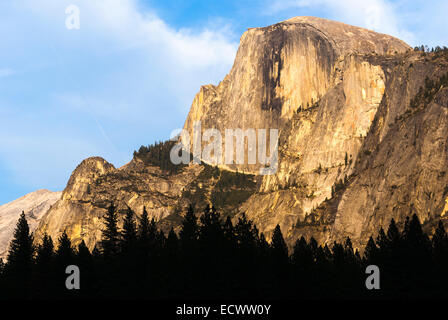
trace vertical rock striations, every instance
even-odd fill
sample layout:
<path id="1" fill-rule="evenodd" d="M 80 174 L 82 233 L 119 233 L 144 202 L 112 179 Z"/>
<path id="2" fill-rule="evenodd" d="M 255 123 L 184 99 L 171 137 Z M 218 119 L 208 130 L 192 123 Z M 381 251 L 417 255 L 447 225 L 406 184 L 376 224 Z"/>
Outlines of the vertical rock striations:
<path id="1" fill-rule="evenodd" d="M 190 165 L 174 173 L 168 173 L 135 157 L 127 166 L 117 169 L 100 158 L 86 159 L 74 172 L 61 199 L 48 212 L 41 222 L 36 235 L 47 232 L 54 236 L 66 229 L 75 241 L 86 240 L 91 249 L 98 240 L 102 226 L 99 220 L 112 200 L 118 202 L 122 213 L 128 206 L 140 214 L 144 206 L 161 225 L 174 226 L 181 221 L 181 212 L 190 201 L 204 206 L 206 202 L 219 203 L 227 214 L 233 216 L 246 213 L 268 237 L 278 223 L 291 242 L 301 235 L 312 236 L 322 242 L 329 242 L 351 236 L 356 247 L 362 247 L 370 235 L 393 218 L 400 220 L 410 213 L 417 213 L 427 229 L 448 214 L 447 167 L 448 94 L 442 76 L 448 72 L 447 56 L 444 52 L 431 54 L 412 51 L 404 42 L 390 36 L 337 22 L 311 17 L 296 17 L 269 27 L 250 29 L 243 34 L 234 64 L 228 75 L 217 85 L 203 85 L 193 102 L 184 127 L 192 137 L 194 122 L 201 121 L 202 130 L 213 128 L 224 134 L 226 129 L 279 129 L 279 163 L 277 173 L 258 177 L 260 165 L 220 165 L 222 170 L 202 165 Z M 228 173 L 236 170 L 246 173 L 243 180 L 240 175 Z"/>

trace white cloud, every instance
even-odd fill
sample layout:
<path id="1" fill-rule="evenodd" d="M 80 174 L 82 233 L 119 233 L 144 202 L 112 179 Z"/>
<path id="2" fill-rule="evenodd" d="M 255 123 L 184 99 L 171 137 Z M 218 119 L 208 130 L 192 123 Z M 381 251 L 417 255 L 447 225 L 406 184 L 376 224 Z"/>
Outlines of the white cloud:
<path id="1" fill-rule="evenodd" d="M 0 69 L 0 77 L 10 75 L 15 70 L 21 70 L 14 81 L 7 82 L 5 87 L 1 88 L 0 116 L 0 161 L 13 177 L 14 183 L 40 188 L 61 189 L 77 162 L 88 156 L 99 155 L 118 166 L 122 165 L 132 157 L 132 150 L 157 139 L 167 138 L 172 129 L 182 125 L 193 98 L 203 84 L 220 82 L 231 67 L 238 47 L 228 25 L 210 25 L 198 30 L 176 28 L 169 25 L 149 9 L 140 7 L 141 0 L 18 0 L 0 3 L 0 35 L 4 49 L 0 53 L 0 60 L 11 69 Z M 64 9 L 73 3 L 80 8 L 80 30 L 68 30 L 65 24 L 66 14 Z M 3 188 L 10 188 L 2 182 Z"/>
<path id="2" fill-rule="evenodd" d="M 177 30 L 169 26 L 153 12 L 149 11 L 142 12 L 138 5 L 140 1 L 132 0 L 77 0 L 76 4 L 80 10 L 81 28 L 98 37 L 112 39 L 123 49 L 145 49 L 149 51 L 149 58 L 155 56 L 162 58 L 171 64 L 187 69 L 196 68 L 204 69 L 219 64 L 223 64 L 227 66 L 232 63 L 237 49 L 237 44 L 229 39 L 229 28 L 225 25 L 212 29 L 205 28 L 197 33 L 187 29 Z M 55 2 L 54 0 L 27 0 L 26 3 L 31 10 L 48 18 L 59 22 L 64 15 L 62 8 L 74 1 L 68 0 Z"/>
<path id="3" fill-rule="evenodd" d="M 231 68 L 238 45 L 229 25 L 221 24 L 210 24 L 199 30 L 177 29 L 170 26 L 152 11 L 140 7 L 141 1 L 135 0 L 55 0 L 18 0 L 21 10 L 25 8 L 36 17 L 42 20 L 42 24 L 48 24 L 49 34 L 41 35 L 43 39 L 52 37 L 52 43 L 48 45 L 63 50 L 72 49 L 74 54 L 78 52 L 87 57 L 97 55 L 102 61 L 111 58 L 129 58 L 125 62 L 127 70 L 119 64 L 106 70 L 109 76 L 105 81 L 110 83 L 113 79 L 119 81 L 125 77 L 132 77 L 132 71 L 143 81 L 134 85 L 146 86 L 148 91 L 159 88 L 154 96 L 156 101 L 163 91 L 171 102 L 171 107 L 184 114 L 188 111 L 195 93 L 199 91 L 200 85 L 211 83 L 217 84 Z M 66 30 L 64 21 L 66 17 L 65 8 L 73 3 L 79 7 L 81 30 Z M 67 64 L 71 52 L 62 51 L 53 63 Z M 90 96 L 91 100 L 105 100 L 98 97 Z M 135 67 L 136 62 L 141 67 Z"/>

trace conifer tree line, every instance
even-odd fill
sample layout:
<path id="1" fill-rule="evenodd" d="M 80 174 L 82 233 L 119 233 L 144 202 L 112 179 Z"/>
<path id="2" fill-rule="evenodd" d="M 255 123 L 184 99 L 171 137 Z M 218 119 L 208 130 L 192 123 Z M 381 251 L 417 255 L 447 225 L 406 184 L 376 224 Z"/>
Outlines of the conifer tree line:
<path id="1" fill-rule="evenodd" d="M 141 146 L 138 151 L 134 151 L 133 158 L 139 158 L 147 164 L 154 165 L 160 167 L 161 169 L 170 173 L 176 173 L 185 166 L 183 163 L 177 164 L 173 164 L 170 158 L 170 152 L 176 144 L 176 142 L 169 140 L 167 141 L 162 141 L 151 144 L 147 146 Z"/>
<path id="2" fill-rule="evenodd" d="M 191 206 L 187 210 L 178 235 L 172 228 L 168 235 L 159 230 L 154 219 L 150 220 L 145 208 L 140 218 L 128 207 L 121 229 L 116 207 L 112 204 L 104 218 L 104 229 L 101 240 L 91 253 L 83 241 L 75 248 L 64 231 L 54 244 L 50 236 L 45 235 L 39 245 L 35 246 L 24 213 L 19 219 L 8 254 L 7 262 L 0 265 L 0 299 L 142 299 L 254 299 L 395 299 L 436 297 L 440 298 L 447 297 L 448 237 L 441 221 L 431 238 L 423 232 L 421 224 L 416 215 L 407 218 L 401 231 L 393 219 L 387 230 L 380 229 L 376 238 L 370 237 L 362 256 L 353 247 L 349 237 L 342 243 L 334 242 L 331 246 L 318 244 L 312 237 L 308 242 L 303 236 L 296 241 L 293 249 L 289 251 L 279 226 L 275 228 L 270 243 L 253 223 L 243 215 L 234 223 L 230 218 L 221 219 L 220 213 L 209 206 L 202 212 L 195 212 Z M 80 290 L 68 290 L 65 285 L 66 278 L 65 269 L 68 265 L 77 265 L 80 270 Z M 368 276 L 365 272 L 367 265 L 377 265 L 380 269 L 380 290 L 367 290 L 365 283 Z"/>

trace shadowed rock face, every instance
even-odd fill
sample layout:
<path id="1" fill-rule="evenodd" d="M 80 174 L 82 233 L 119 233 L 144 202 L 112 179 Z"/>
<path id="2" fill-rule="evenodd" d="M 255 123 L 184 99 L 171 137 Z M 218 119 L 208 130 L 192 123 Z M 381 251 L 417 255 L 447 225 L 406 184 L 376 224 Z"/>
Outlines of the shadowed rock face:
<path id="1" fill-rule="evenodd" d="M 447 89 L 439 85 L 429 101 L 411 109 L 410 102 L 416 95 L 428 76 L 435 81 L 448 71 L 447 56 L 414 52 L 403 42 L 390 36 L 332 21 L 310 17 L 297 17 L 269 27 L 249 29 L 242 35 L 239 49 L 232 69 L 220 84 L 202 86 L 193 103 L 183 128 L 192 134 L 194 121 L 201 121 L 202 129 L 215 128 L 224 133 L 226 129 L 279 129 L 279 165 L 276 174 L 255 177 L 257 188 L 250 182 L 245 196 L 225 205 L 226 215 L 237 216 L 244 212 L 268 237 L 278 223 L 290 243 L 302 235 L 315 237 L 319 242 L 330 242 L 351 236 L 355 246 L 362 247 L 370 235 L 393 218 L 400 220 L 410 213 L 417 213 L 426 228 L 430 228 L 448 212 L 447 168 Z M 102 226 L 99 220 L 112 200 L 118 203 L 121 214 L 129 205 L 138 215 L 145 208 L 164 227 L 177 226 L 187 203 L 202 199 L 202 205 L 215 199 L 220 174 L 211 174 L 202 165 L 190 165 L 175 174 L 168 174 L 135 158 L 126 166 L 116 169 L 101 158 L 91 158 L 84 161 L 74 172 L 61 198 L 42 220 L 35 235 L 40 236 L 44 231 L 55 237 L 66 228 L 76 243 L 84 238 L 91 249 L 99 239 Z M 221 165 L 225 169 L 257 174 L 259 167 L 255 165 Z"/>
<path id="2" fill-rule="evenodd" d="M 427 231 L 432 233 L 439 219 L 445 221 L 448 208 L 448 178 L 446 174 L 448 163 L 448 91 L 445 85 L 438 84 L 437 80 L 448 73 L 447 57 L 439 58 L 434 54 L 424 57 L 420 54 L 411 54 L 392 67 L 388 68 L 386 91 L 364 143 L 361 154 L 354 167 L 355 176 L 350 181 L 340 198 L 335 209 L 335 221 L 331 229 L 330 238 L 338 240 L 344 237 L 349 236 L 357 240 L 358 245 L 365 245 L 368 237 L 378 231 L 379 226 L 386 228 L 392 218 L 403 223 L 406 216 L 416 213 Z M 412 107 L 411 102 L 420 87 L 425 88 L 425 78 L 434 79 L 436 83 L 433 89 L 434 95 L 422 104 Z M 424 91 L 429 92 L 428 87 Z"/>

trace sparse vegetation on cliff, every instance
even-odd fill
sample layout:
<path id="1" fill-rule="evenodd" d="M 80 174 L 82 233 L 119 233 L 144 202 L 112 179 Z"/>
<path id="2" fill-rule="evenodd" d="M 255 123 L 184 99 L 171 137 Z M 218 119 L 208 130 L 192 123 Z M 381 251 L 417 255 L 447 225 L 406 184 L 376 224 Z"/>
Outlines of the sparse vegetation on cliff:
<path id="1" fill-rule="evenodd" d="M 411 100 L 410 105 L 411 108 L 415 108 L 422 107 L 426 106 L 428 103 L 432 101 L 435 95 L 442 87 L 446 87 L 448 84 L 448 73 L 446 73 L 436 81 L 432 80 L 427 77 L 425 80 L 425 86 L 420 88 L 418 92 L 415 97 Z"/>
<path id="2" fill-rule="evenodd" d="M 170 173 L 176 173 L 184 167 L 185 167 L 185 164 L 179 164 L 177 165 L 173 164 L 170 158 L 170 152 L 173 147 L 176 143 L 175 141 L 166 141 L 162 142 L 157 142 L 153 144 L 146 146 L 141 146 L 138 151 L 134 151 L 134 158 L 140 159 L 149 165 L 159 166 L 161 169 Z"/>
<path id="3" fill-rule="evenodd" d="M 192 204 L 199 205 L 207 203 L 206 200 L 212 202 L 217 209 L 227 212 L 229 209 L 233 210 L 237 208 L 255 192 L 256 183 L 254 175 L 221 169 L 216 166 L 212 166 L 205 164 L 200 164 L 204 167 L 197 179 L 189 187 L 185 189 L 182 196 Z"/>

